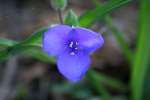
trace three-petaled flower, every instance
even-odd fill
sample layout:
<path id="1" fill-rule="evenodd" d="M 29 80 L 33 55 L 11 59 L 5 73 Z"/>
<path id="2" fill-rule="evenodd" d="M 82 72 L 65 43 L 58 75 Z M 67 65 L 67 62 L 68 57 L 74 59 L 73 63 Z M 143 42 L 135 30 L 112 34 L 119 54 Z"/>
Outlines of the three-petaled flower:
<path id="1" fill-rule="evenodd" d="M 80 80 L 85 73 L 89 67 L 90 63 L 90 54 L 94 52 L 97 48 L 99 48 L 103 45 L 104 41 L 101 35 L 88 29 L 83 28 L 79 27 L 72 27 L 65 25 L 57 25 L 53 27 L 48 29 L 43 35 L 43 47 L 44 51 L 48 53 L 51 56 L 55 56 L 57 60 L 57 64 L 59 72 L 63 75 L 68 79 L 72 81 L 76 81 Z"/>

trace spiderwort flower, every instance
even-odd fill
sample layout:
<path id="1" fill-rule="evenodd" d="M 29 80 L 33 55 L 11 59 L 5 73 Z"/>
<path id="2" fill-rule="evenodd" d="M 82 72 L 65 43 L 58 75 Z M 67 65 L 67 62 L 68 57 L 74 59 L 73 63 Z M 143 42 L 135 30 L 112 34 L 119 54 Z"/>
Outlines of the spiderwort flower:
<path id="1" fill-rule="evenodd" d="M 89 67 L 90 63 L 90 54 L 94 52 L 97 48 L 99 48 L 103 45 L 104 41 L 101 35 L 100 35 L 95 32 L 91 31 L 91 30 L 79 27 L 72 27 L 65 25 L 57 25 L 49 29 L 43 35 L 43 47 L 44 51 L 48 53 L 51 56 L 55 56 L 57 60 L 57 64 L 59 72 L 63 75 L 68 79 L 72 81 L 76 81 L 80 80 L 85 73 Z"/>

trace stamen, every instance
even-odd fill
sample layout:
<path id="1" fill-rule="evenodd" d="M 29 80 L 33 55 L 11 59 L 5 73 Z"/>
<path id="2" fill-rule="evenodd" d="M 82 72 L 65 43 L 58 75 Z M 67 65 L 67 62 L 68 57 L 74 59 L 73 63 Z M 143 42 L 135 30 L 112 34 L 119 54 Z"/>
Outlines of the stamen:
<path id="1" fill-rule="evenodd" d="M 77 48 L 76 46 L 75 50 L 79 49 Z"/>
<path id="2" fill-rule="evenodd" d="M 78 42 L 74 41 L 70 41 L 68 47 L 69 45 L 70 51 L 69 50 L 70 53 L 69 54 L 73 56 L 74 54 L 75 56 L 78 51 Z"/>
<path id="3" fill-rule="evenodd" d="M 73 55 L 71 56 L 75 55 L 75 52 L 71 52 L 70 55 Z"/>
<path id="4" fill-rule="evenodd" d="M 78 45 L 78 42 L 75 42 L 76 45 Z"/>
<path id="5" fill-rule="evenodd" d="M 73 42 L 72 40 L 69 45 L 70 48 L 72 48 L 74 43 Z"/>

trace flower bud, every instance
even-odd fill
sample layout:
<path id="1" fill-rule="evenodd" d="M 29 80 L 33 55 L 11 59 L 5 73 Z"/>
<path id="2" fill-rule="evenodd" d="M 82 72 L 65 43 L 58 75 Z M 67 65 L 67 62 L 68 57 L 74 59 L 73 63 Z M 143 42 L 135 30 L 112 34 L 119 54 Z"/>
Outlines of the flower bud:
<path id="1" fill-rule="evenodd" d="M 64 10 L 67 5 L 67 0 L 50 0 L 51 5 L 53 9 L 58 10 Z"/>
<path id="2" fill-rule="evenodd" d="M 78 20 L 78 16 L 71 10 L 69 10 L 66 15 L 64 19 L 64 23 L 71 26 L 73 25 L 74 26 L 78 26 L 79 24 Z"/>

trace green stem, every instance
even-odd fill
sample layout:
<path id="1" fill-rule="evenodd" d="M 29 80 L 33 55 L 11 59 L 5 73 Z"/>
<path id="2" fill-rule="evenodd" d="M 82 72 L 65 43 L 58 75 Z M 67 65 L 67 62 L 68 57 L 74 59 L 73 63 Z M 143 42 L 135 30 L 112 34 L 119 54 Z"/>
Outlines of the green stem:
<path id="1" fill-rule="evenodd" d="M 58 9 L 57 13 L 58 11 L 58 17 L 61 24 L 63 24 L 63 18 L 61 9 Z"/>

